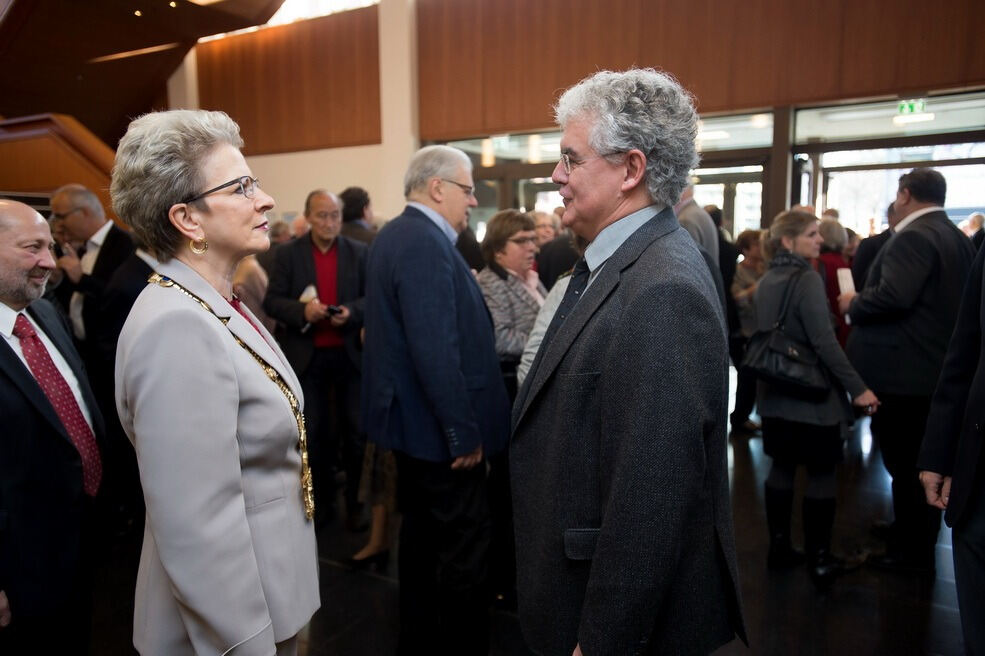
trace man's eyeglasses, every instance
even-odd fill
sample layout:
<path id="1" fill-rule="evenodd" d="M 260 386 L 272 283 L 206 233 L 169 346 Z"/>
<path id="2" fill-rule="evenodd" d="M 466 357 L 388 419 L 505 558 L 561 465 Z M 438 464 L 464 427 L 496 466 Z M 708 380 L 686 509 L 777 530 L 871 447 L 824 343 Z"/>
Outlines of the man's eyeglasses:
<path id="1" fill-rule="evenodd" d="M 583 158 L 583 159 L 572 158 L 570 154 L 566 152 L 562 152 L 560 160 L 566 175 L 570 175 L 573 168 L 581 165 L 588 161 L 596 159 L 603 158 L 622 153 L 624 151 L 612 151 L 595 156 Z"/>
<path id="2" fill-rule="evenodd" d="M 451 183 L 457 186 L 462 189 L 466 196 L 474 196 L 474 187 L 472 186 L 462 184 L 452 180 L 448 179 L 441 178 L 442 181 Z"/>
<path id="3" fill-rule="evenodd" d="M 66 218 L 66 217 L 79 210 L 83 207 L 75 207 L 63 213 L 59 213 L 52 211 L 49 215 L 49 221 L 62 220 Z"/>
<path id="4" fill-rule="evenodd" d="M 234 185 L 239 185 L 235 192 L 243 194 L 246 198 L 250 199 L 254 198 L 256 189 L 259 185 L 259 179 L 248 176 L 242 176 L 222 184 L 185 200 L 181 201 L 183 203 L 190 203 L 201 199 L 208 195 Z"/>

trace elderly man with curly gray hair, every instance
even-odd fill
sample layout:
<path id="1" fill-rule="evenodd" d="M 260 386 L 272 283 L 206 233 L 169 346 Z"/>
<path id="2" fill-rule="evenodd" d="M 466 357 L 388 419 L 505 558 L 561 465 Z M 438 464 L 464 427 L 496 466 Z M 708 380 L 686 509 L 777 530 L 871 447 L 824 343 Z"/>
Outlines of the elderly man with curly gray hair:
<path id="1" fill-rule="evenodd" d="M 514 405 L 510 464 L 516 529 L 519 611 L 524 635 L 535 653 L 556 655 L 707 653 L 745 633 L 741 615 L 726 463 L 727 351 L 725 320 L 712 277 L 691 237 L 678 225 L 673 209 L 698 159 L 695 148 L 697 117 L 689 94 L 671 77 L 650 69 L 598 73 L 564 92 L 555 110 L 562 131 L 561 160 L 552 174 L 565 203 L 562 223 L 589 242 Z"/>

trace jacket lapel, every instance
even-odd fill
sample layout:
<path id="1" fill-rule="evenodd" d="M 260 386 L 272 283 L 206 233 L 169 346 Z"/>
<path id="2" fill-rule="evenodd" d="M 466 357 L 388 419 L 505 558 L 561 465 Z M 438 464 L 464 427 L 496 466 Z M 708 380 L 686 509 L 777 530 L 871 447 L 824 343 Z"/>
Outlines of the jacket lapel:
<path id="1" fill-rule="evenodd" d="M 600 272 L 546 346 L 539 351 L 516 404 L 513 423 L 514 429 L 518 426 L 527 410 L 553 374 L 586 324 L 617 287 L 623 271 L 632 264 L 653 241 L 680 227 L 671 208 L 666 208 L 642 226 L 626 240 L 604 264 Z"/>
<path id="2" fill-rule="evenodd" d="M 206 302 L 220 319 L 229 319 L 225 324 L 226 328 L 259 355 L 264 361 L 275 369 L 289 386 L 296 396 L 301 397 L 300 384 L 282 352 L 272 337 L 244 305 L 244 311 L 248 313 L 262 333 L 255 328 L 223 298 L 219 292 L 188 266 L 176 259 L 172 259 L 168 263 L 159 265 L 157 270 Z"/>

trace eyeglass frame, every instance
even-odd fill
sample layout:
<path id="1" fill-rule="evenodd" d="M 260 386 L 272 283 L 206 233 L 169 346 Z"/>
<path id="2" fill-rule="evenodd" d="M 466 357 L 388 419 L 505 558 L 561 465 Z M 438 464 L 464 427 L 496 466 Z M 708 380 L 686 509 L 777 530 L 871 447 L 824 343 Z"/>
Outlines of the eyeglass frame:
<path id="1" fill-rule="evenodd" d="M 605 158 L 613 155 L 626 153 L 628 151 L 613 151 L 579 159 L 573 167 L 571 161 L 571 154 L 567 152 L 562 152 L 559 160 L 566 175 L 570 175 L 573 168 L 595 159 Z"/>
<path id="2" fill-rule="evenodd" d="M 66 212 L 62 213 L 57 213 L 52 210 L 49 214 L 48 221 L 63 220 L 68 216 L 77 211 L 78 211 L 84 208 L 81 206 L 77 206 L 72 209 Z"/>
<path id="3" fill-rule="evenodd" d="M 467 185 L 457 182 L 453 180 L 442 178 L 438 179 L 444 182 L 448 182 L 457 186 L 469 197 L 475 197 L 475 187 Z"/>
<path id="4" fill-rule="evenodd" d="M 255 190 L 259 185 L 259 178 L 245 175 L 236 178 L 183 201 L 181 203 L 186 204 L 194 202 L 203 198 L 206 196 L 239 183 L 242 187 L 243 194 L 246 198 L 251 199 L 255 197 Z M 245 180 L 251 181 L 248 189 Z"/>
<path id="5" fill-rule="evenodd" d="M 507 239 L 507 241 L 515 244 L 522 247 L 527 244 L 536 244 L 536 237 L 530 237 L 516 238 L 512 237 Z"/>

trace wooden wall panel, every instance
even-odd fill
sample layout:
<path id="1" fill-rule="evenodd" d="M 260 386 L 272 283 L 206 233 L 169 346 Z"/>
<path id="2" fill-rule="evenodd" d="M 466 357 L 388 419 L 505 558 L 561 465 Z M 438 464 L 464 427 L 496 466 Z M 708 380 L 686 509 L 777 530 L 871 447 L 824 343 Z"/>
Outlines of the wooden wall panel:
<path id="1" fill-rule="evenodd" d="M 673 73 L 697 98 L 700 111 L 711 113 L 737 112 L 952 88 L 985 86 L 985 52 L 977 32 L 985 21 L 985 1 L 961 0 L 927 4 L 926 0 L 803 0 L 692 0 L 687 3 L 661 0 L 418 0 L 420 138 L 433 140 L 549 128 L 553 123 L 550 106 L 564 88 L 600 69 L 623 69 L 633 64 L 656 67 Z M 453 78 L 439 56 L 450 47 L 452 58 L 470 79 Z M 459 100 L 463 111 L 456 113 L 448 102 L 460 92 L 468 97 Z M 469 24 L 475 27 L 466 40 L 456 31 Z"/>
<path id="2" fill-rule="evenodd" d="M 244 152 L 252 155 L 381 143 L 378 6 L 372 6 L 200 44 L 197 49 L 200 104 L 203 108 L 224 110 L 239 123 L 245 143 Z"/>
<path id="3" fill-rule="evenodd" d="M 428 111 L 420 116 L 421 131 L 459 136 L 475 135 L 474 126 L 484 121 L 481 111 L 483 99 L 483 61 L 489 62 L 489 58 L 484 56 L 482 14 L 481 10 L 484 0 L 420 0 L 416 3 L 417 13 L 418 85 L 420 98 L 427 98 Z M 503 6 L 507 8 L 511 4 L 504 1 Z"/>

